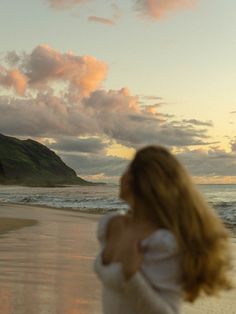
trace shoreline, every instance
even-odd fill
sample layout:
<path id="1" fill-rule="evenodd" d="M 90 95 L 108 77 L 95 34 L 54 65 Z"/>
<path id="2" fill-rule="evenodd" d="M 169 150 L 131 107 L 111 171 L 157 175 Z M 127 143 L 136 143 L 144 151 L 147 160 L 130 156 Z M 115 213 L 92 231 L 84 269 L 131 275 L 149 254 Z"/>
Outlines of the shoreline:
<path id="1" fill-rule="evenodd" d="M 0 209 L 2 205 L 3 206 L 20 206 L 33 207 L 46 209 L 53 210 L 61 211 L 78 213 L 80 214 L 84 214 L 88 215 L 101 217 L 101 215 L 107 212 L 107 210 L 102 208 L 95 209 L 94 208 L 94 212 L 92 212 L 93 209 L 89 209 L 89 212 L 86 212 L 86 209 L 76 208 L 76 209 L 69 207 L 58 207 L 41 204 L 20 203 L 8 202 L 4 202 L 0 201 Z M 96 213 L 95 211 L 96 209 Z M 98 211 L 100 212 L 97 212 Z"/>
<path id="2" fill-rule="evenodd" d="M 58 207 L 40 204 L 21 203 L 5 202 L 1 202 L 0 200 L 0 207 L 3 206 L 11 206 L 11 205 L 15 206 L 19 206 L 34 207 L 44 209 L 48 209 L 60 211 L 71 212 L 80 214 L 89 215 L 93 216 L 99 219 L 99 217 L 105 213 L 115 211 L 114 209 L 109 210 L 102 208 L 95 208 L 97 209 L 89 208 L 83 208 L 85 209 L 80 208 L 62 207 Z M 236 224 L 230 224 L 226 222 L 223 221 L 225 227 L 229 230 L 231 237 L 236 238 Z"/>

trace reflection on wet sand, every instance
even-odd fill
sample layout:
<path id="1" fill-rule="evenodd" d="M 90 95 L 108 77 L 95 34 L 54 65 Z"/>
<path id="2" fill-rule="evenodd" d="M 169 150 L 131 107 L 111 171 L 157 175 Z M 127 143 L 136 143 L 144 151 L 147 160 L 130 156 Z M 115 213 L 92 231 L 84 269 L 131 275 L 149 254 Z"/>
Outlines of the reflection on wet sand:
<path id="1" fill-rule="evenodd" d="M 95 234 L 97 225 L 98 216 L 30 206 L 16 205 L 5 205 L 0 203 L 0 220 L 3 224 L 3 218 L 13 218 L 19 229 L 10 230 L 8 225 L 8 232 L 0 235 L 0 314 L 101 314 L 101 286 L 93 272 L 92 264 L 98 248 Z M 190 304 L 183 306 L 183 313 L 196 314 L 206 313 L 211 314 L 234 314 L 236 306 L 235 289 L 218 297 L 198 300 L 194 305 Z M 233 273 L 236 282 L 236 244 L 234 236 L 232 246 L 232 252 L 235 257 L 235 269 Z M 30 224 L 25 221 L 27 228 L 20 219 L 26 219 L 37 220 L 37 224 Z"/>
<path id="2" fill-rule="evenodd" d="M 19 229 L 24 227 L 33 225 L 37 223 L 37 220 L 27 219 L 20 219 L 8 218 L 0 217 L 0 234 L 6 233 L 6 232 Z"/>
<path id="3" fill-rule="evenodd" d="M 11 231 L 0 235 L 0 313 L 9 314 L 100 314 L 100 288 L 92 269 L 92 265 L 97 249 L 97 245 L 95 237 L 96 222 L 85 215 L 57 211 L 45 208 L 29 207 L 14 205 L 0 205 L 0 217 L 32 219 L 39 222 L 27 227 Z"/>

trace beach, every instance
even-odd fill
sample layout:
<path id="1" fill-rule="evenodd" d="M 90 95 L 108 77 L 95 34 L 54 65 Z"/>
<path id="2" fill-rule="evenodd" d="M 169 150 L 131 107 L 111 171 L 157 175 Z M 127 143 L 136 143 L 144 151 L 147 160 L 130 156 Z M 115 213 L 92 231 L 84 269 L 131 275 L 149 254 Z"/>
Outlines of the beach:
<path id="1" fill-rule="evenodd" d="M 96 229 L 98 220 L 101 216 L 97 214 L 88 214 L 70 210 L 61 210 L 40 206 L 0 203 L 0 313 L 9 314 L 101 314 L 101 286 L 93 271 L 93 262 L 98 250 L 98 244 L 96 238 Z M 191 305 L 184 305 L 183 313 L 196 314 L 204 313 L 215 314 L 231 314 L 236 313 L 236 306 L 235 289 L 218 297 L 202 299 Z M 236 251 L 236 239 L 232 237 L 232 249 L 234 256 L 234 265 L 236 265 L 235 259 Z M 234 282 L 236 277 L 234 268 Z"/>

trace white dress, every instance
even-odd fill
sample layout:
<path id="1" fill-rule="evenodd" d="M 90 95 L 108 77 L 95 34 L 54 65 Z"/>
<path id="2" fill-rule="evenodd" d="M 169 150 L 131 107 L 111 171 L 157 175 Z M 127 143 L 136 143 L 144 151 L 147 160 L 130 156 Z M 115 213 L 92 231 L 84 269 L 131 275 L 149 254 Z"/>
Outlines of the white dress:
<path id="1" fill-rule="evenodd" d="M 110 219 L 116 215 L 124 215 L 124 210 L 119 212 L 109 213 L 103 216 L 100 220 L 98 225 L 97 236 L 101 246 L 101 249 L 94 262 L 94 269 L 103 285 L 103 314 L 179 314 L 183 298 L 180 280 L 180 270 L 178 248 L 175 237 L 171 232 L 166 229 L 159 229 L 155 231 L 149 236 L 140 242 L 141 246 L 146 248 L 143 261 L 140 271 L 136 272 L 128 281 L 124 277 L 121 263 L 112 263 L 108 265 L 103 265 L 102 260 L 102 253 L 106 243 L 105 233 L 107 225 Z"/>

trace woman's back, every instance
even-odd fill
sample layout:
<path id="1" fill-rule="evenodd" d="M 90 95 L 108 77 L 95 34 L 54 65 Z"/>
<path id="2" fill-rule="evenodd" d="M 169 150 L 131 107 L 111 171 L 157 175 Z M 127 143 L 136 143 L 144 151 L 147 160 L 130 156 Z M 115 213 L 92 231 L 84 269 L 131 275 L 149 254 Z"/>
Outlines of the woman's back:
<path id="1" fill-rule="evenodd" d="M 223 224 L 198 191 L 187 171 L 172 153 L 163 147 L 159 146 L 147 146 L 137 152 L 120 181 L 120 198 L 128 203 L 130 210 L 130 215 L 124 215 L 124 219 L 114 218 L 115 223 L 108 223 L 112 216 L 108 215 L 102 218 L 99 226 L 98 235 L 102 248 L 95 265 L 95 268 L 105 287 L 104 304 L 105 313 L 145 313 L 168 314 L 179 313 L 182 299 L 193 303 L 200 295 L 215 295 L 221 290 L 229 290 L 232 286 L 230 277 L 231 263 L 231 257 L 229 245 L 229 235 Z M 139 234 L 134 227 L 142 224 L 157 227 L 149 236 L 143 237 L 141 230 Z M 113 308 L 111 300 L 117 306 Z M 122 307 L 122 311 L 119 310 L 119 303 Z M 123 310 L 123 304 L 127 311 Z M 130 218 L 131 224 L 127 223 Z"/>

